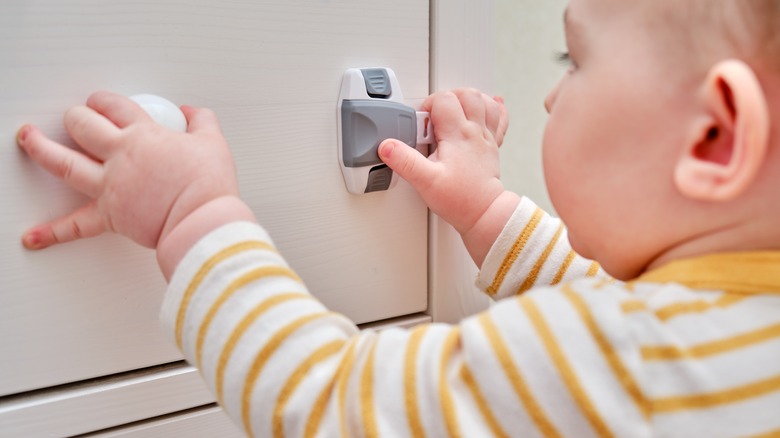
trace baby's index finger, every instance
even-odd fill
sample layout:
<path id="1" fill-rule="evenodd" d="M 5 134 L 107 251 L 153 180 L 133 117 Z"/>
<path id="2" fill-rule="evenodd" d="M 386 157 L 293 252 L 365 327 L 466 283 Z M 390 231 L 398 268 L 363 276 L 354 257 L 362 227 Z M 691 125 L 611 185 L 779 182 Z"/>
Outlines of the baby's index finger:
<path id="1" fill-rule="evenodd" d="M 18 144 L 28 155 L 34 161 L 47 171 L 66 182 L 71 187 L 93 198 L 100 193 L 103 174 L 102 166 L 88 157 L 50 139 L 32 125 L 25 125 L 20 129 L 17 139 Z"/>

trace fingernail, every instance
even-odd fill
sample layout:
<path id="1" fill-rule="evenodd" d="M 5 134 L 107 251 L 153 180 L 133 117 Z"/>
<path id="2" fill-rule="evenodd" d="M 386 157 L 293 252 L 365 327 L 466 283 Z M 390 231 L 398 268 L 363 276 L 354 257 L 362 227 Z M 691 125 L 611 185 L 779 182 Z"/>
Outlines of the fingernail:
<path id="1" fill-rule="evenodd" d="M 500 96 L 495 96 L 495 100 L 500 103 L 503 104 L 505 103 L 504 98 Z"/>
<path id="2" fill-rule="evenodd" d="M 390 156 L 395 146 L 395 142 L 389 141 L 385 141 L 387 142 L 381 143 L 379 151 L 381 156 L 386 157 L 390 157 Z"/>
<path id="3" fill-rule="evenodd" d="M 41 242 L 40 237 L 37 233 L 29 232 L 23 236 L 22 241 L 23 245 L 28 249 L 37 249 L 41 247 Z"/>
<path id="4" fill-rule="evenodd" d="M 24 125 L 24 126 L 20 128 L 17 134 L 17 143 L 21 144 L 21 143 L 25 141 L 29 133 L 30 129 L 29 125 Z"/>

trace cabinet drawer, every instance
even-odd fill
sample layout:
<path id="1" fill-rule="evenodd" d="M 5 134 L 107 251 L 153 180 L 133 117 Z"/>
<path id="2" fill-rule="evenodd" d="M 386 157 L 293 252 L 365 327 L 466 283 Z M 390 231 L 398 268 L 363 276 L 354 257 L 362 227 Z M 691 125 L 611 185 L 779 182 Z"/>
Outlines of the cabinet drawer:
<path id="1" fill-rule="evenodd" d="M 33 437 L 70 436 L 90 432 L 200 406 L 214 402 L 214 398 L 208 390 L 195 368 L 182 363 L 177 363 L 95 380 L 0 399 L 0 429 L 3 437 Z"/>
<path id="2" fill-rule="evenodd" d="M 34 165 L 15 145 L 15 131 L 25 122 L 33 122 L 57 140 L 66 141 L 61 115 L 70 106 L 84 102 L 90 93 L 103 88 L 126 94 L 153 93 L 175 101 L 216 110 L 237 164 L 242 195 L 314 294 L 331 308 L 361 323 L 423 311 L 427 308 L 427 209 L 411 188 L 402 182 L 392 191 L 357 196 L 347 193 L 337 161 L 336 102 L 343 72 L 349 67 L 384 66 L 394 68 L 408 99 L 423 99 L 428 93 L 428 1 L 339 0 L 324 2 L 190 1 L 184 6 L 180 0 L 98 2 L 91 0 L 20 0 L 4 5 L 0 20 L 0 76 L 4 81 L 0 96 L 0 267 L 0 333 L 9 334 L 0 338 L 0 396 L 177 361 L 182 357 L 161 335 L 157 317 L 165 285 L 151 252 L 115 236 L 106 235 L 38 252 L 25 251 L 18 242 L 23 231 L 32 225 L 64 214 L 84 203 L 86 199 Z"/>

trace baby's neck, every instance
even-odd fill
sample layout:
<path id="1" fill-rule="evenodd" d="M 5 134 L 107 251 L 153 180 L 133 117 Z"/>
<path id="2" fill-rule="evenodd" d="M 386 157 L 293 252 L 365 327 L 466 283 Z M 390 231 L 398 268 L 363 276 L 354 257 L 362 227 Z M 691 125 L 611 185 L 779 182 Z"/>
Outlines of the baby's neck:
<path id="1" fill-rule="evenodd" d="M 650 271 L 675 260 L 693 258 L 716 253 L 763 251 L 780 251 L 780 227 L 774 226 L 767 226 L 766 221 L 756 221 L 742 222 L 709 231 L 705 234 L 694 236 L 671 247 L 653 260 L 647 265 L 645 272 Z"/>

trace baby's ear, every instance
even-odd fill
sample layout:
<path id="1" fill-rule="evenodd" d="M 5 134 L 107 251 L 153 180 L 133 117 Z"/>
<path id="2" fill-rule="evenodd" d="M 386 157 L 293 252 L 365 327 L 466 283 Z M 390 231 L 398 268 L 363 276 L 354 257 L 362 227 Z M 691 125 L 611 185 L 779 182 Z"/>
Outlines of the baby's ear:
<path id="1" fill-rule="evenodd" d="M 748 188 L 759 172 L 767 151 L 770 128 L 768 108 L 762 88 L 754 72 L 746 63 L 736 60 L 726 60 L 717 64 L 711 69 L 704 85 L 704 96 L 707 113 L 702 122 L 695 126 L 693 134 L 675 168 L 675 184 L 679 191 L 688 198 L 705 201 L 726 201 L 736 198 Z"/>

